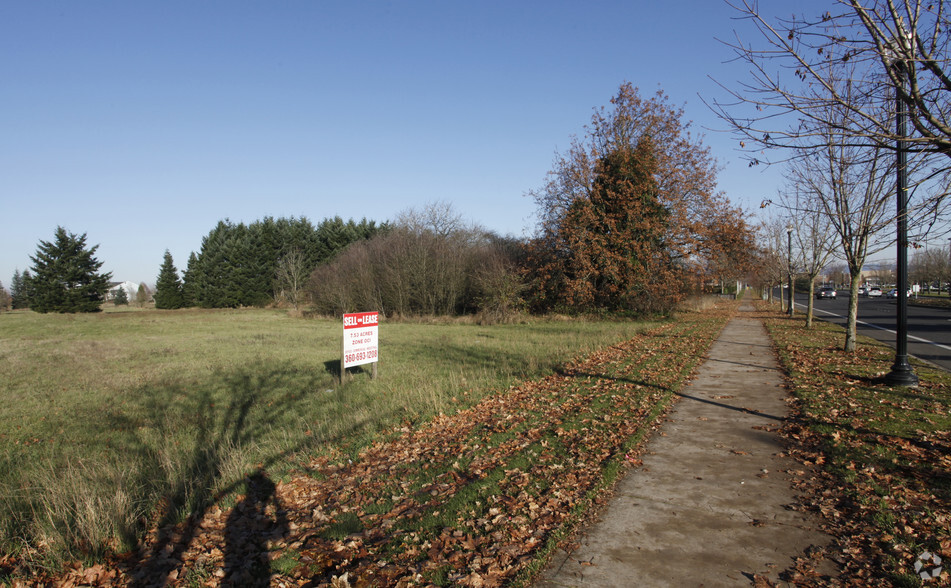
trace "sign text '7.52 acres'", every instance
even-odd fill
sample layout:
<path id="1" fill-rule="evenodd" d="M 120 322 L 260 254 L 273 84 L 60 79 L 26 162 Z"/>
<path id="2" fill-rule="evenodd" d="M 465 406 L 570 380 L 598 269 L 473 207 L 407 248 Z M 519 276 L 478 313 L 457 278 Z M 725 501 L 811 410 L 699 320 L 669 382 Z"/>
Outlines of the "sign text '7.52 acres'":
<path id="1" fill-rule="evenodd" d="M 351 367 L 378 361 L 378 312 L 364 312 L 364 313 L 343 314 L 343 369 Z"/>

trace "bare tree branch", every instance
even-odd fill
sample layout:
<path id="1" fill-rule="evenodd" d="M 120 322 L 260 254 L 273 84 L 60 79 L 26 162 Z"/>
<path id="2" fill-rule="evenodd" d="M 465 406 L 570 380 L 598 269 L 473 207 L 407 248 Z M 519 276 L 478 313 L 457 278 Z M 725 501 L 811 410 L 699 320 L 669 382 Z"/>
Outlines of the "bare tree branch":
<path id="1" fill-rule="evenodd" d="M 735 88 L 720 84 L 732 99 L 707 103 L 741 138 L 752 164 L 769 162 L 760 150 L 785 149 L 784 158 L 802 156 L 822 146 L 829 128 L 841 136 L 836 143 L 894 149 L 899 141 L 917 153 L 936 154 L 944 159 L 943 170 L 951 166 L 951 75 L 948 47 L 951 30 L 943 0 L 926 3 L 921 0 L 836 0 L 835 11 L 821 15 L 769 21 L 753 0 L 727 2 L 738 12 L 738 20 L 751 23 L 762 46 L 745 43 L 738 34 L 726 44 L 735 50 L 736 60 L 749 66 L 751 79 Z M 898 137 L 885 105 L 892 101 L 896 87 L 907 106 L 914 133 L 906 137 Z M 830 106 L 835 106 L 839 116 L 829 119 Z M 845 86 L 835 80 L 849 80 Z"/>

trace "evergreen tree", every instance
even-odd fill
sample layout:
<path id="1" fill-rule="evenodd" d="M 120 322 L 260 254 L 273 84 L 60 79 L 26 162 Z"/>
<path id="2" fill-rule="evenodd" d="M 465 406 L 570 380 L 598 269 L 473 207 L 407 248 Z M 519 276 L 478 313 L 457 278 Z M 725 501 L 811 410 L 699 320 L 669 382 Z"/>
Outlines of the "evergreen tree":
<path id="1" fill-rule="evenodd" d="M 32 309 L 40 313 L 53 312 L 71 313 L 76 312 L 95 312 L 99 310 L 111 277 L 111 273 L 100 274 L 99 270 L 103 264 L 93 256 L 99 245 L 86 249 L 86 233 L 79 236 L 68 232 L 63 227 L 57 227 L 54 242 L 40 241 L 35 256 L 30 256 L 33 263 L 33 274 L 30 280 L 29 295 Z"/>
<path id="2" fill-rule="evenodd" d="M 611 310 L 646 310 L 642 306 L 652 304 L 663 297 L 676 276 L 665 247 L 663 237 L 668 228 L 669 211 L 657 200 L 656 161 L 649 137 L 644 138 L 633 149 L 622 147 L 604 156 L 596 165 L 594 182 L 588 198 L 579 198 L 572 204 L 560 228 L 571 248 L 566 257 L 566 276 L 562 286 L 575 305 Z"/>
<path id="3" fill-rule="evenodd" d="M 175 267 L 172 256 L 168 250 L 165 250 L 164 259 L 156 283 L 156 290 L 154 295 L 155 305 L 156 309 L 177 309 L 184 307 L 184 301 L 182 291 L 182 285 Z"/>
<path id="4" fill-rule="evenodd" d="M 120 286 L 116 291 L 113 299 L 114 305 L 129 305 L 129 300 L 128 293 L 124 287 Z"/>
<path id="5" fill-rule="evenodd" d="M 242 224 L 234 225 L 228 221 L 219 221 L 218 225 L 203 239 L 199 259 L 200 277 L 198 281 L 198 305 L 207 308 L 233 308 L 241 305 L 241 277 L 238 273 L 244 262 L 240 244 L 246 227 Z"/>
<path id="6" fill-rule="evenodd" d="M 187 264 L 183 277 L 183 303 L 185 307 L 192 307 L 198 305 L 200 275 L 198 257 L 195 252 L 191 252 Z"/>
<path id="7" fill-rule="evenodd" d="M 29 286 L 31 277 L 27 269 L 21 274 L 18 269 L 14 274 L 11 285 L 12 309 L 22 309 L 29 308 Z"/>

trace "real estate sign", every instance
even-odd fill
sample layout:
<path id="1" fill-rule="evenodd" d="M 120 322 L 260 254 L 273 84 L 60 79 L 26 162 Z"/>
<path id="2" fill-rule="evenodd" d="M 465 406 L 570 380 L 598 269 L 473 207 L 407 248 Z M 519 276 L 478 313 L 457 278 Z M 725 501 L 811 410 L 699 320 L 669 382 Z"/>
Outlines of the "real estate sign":
<path id="1" fill-rule="evenodd" d="M 378 312 L 365 312 L 361 313 L 343 314 L 343 321 L 342 369 L 379 361 L 378 360 Z"/>

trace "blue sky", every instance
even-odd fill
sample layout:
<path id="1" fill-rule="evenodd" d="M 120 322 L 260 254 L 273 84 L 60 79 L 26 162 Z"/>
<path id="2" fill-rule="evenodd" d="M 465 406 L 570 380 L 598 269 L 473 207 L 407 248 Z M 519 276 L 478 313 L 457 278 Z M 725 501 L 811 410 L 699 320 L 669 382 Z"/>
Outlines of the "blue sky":
<path id="1" fill-rule="evenodd" d="M 405 2 L 247 1 L 212 2 L 0 1 L 0 280 L 8 288 L 14 271 L 28 269 L 39 240 L 51 240 L 57 225 L 86 237 L 115 279 L 153 284 L 167 248 L 180 270 L 218 220 L 252 222 L 266 216 L 387 220 L 403 210 L 445 200 L 463 217 L 502 234 L 525 235 L 534 227 L 535 204 L 525 193 L 542 185 L 554 157 L 627 80 L 649 94 L 661 88 L 680 105 L 724 167 L 719 185 L 735 203 L 753 210 L 778 187 L 777 172 L 747 167 L 730 135 L 706 130 L 723 128 L 699 98 L 725 97 L 709 76 L 729 85 L 746 76 L 742 67 L 729 63 L 731 51 L 716 40 L 747 29 L 721 0 L 686 1 Z M 823 12 L 831 1 L 781 2 L 783 14 Z"/>

